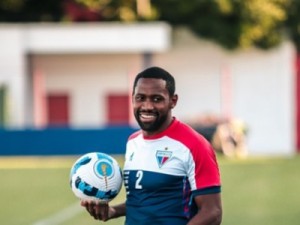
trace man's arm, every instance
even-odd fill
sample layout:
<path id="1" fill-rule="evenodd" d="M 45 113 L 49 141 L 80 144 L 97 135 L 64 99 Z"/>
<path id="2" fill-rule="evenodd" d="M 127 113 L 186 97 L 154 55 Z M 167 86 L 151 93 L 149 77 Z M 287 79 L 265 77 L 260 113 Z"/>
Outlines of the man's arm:
<path id="1" fill-rule="evenodd" d="M 222 220 L 222 210 L 221 195 L 222 194 L 219 193 L 215 194 L 199 195 L 194 198 L 194 199 L 198 208 L 198 211 L 196 215 L 191 219 L 187 225 L 220 225 Z"/>

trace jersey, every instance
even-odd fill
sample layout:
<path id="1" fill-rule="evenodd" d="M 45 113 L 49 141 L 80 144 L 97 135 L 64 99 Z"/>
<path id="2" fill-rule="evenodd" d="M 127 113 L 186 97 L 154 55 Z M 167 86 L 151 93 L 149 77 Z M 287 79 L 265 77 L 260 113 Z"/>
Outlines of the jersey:
<path id="1" fill-rule="evenodd" d="M 173 122 L 166 130 L 159 134 L 149 137 L 144 137 L 141 131 L 136 132 L 129 137 L 126 148 L 124 168 L 124 181 L 126 192 L 126 225 L 147 225 L 151 224 L 160 225 L 185 225 L 197 210 L 196 206 L 193 200 L 194 196 L 206 194 L 217 193 L 221 192 L 221 186 L 219 170 L 214 151 L 207 140 L 189 126 L 174 118 Z"/>

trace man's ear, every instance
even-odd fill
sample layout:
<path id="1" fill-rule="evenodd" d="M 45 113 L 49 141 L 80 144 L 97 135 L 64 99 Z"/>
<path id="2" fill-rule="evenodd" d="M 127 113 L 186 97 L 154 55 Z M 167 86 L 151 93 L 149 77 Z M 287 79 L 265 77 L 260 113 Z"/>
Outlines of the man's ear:
<path id="1" fill-rule="evenodd" d="M 171 108 L 174 108 L 176 106 L 178 99 L 178 95 L 176 94 L 174 94 L 171 99 Z"/>

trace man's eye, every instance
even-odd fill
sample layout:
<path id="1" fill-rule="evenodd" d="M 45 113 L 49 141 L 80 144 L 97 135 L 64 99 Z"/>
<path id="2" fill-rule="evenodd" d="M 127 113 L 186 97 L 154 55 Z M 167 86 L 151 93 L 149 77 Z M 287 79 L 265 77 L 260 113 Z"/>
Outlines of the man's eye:
<path id="1" fill-rule="evenodd" d="M 161 98 L 159 97 L 154 97 L 153 100 L 155 102 L 160 102 L 161 100 Z"/>
<path id="2" fill-rule="evenodd" d="M 135 99 L 137 101 L 142 101 L 143 99 L 143 97 L 141 96 L 136 96 Z"/>

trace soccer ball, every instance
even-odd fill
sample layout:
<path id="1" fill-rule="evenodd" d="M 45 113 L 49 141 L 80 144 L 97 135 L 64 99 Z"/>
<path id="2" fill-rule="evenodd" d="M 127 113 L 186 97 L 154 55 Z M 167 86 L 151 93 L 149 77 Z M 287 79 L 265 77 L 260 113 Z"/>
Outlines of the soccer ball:
<path id="1" fill-rule="evenodd" d="M 73 165 L 71 169 L 70 176 L 70 184 L 73 192 L 79 199 L 86 200 L 94 200 L 104 202 L 108 202 L 115 198 L 119 192 L 121 188 L 123 180 L 122 171 L 117 161 L 111 156 L 107 154 L 99 152 L 91 152 L 93 153 L 88 153 L 80 157 Z"/>

